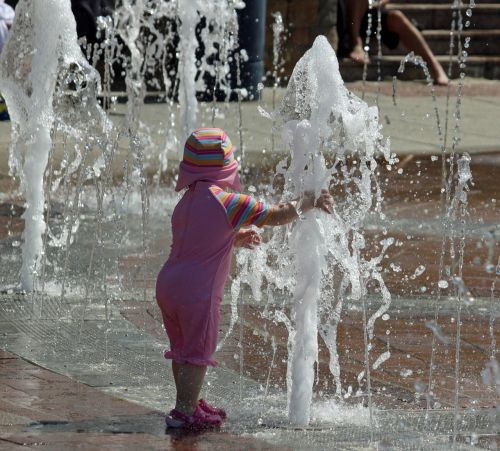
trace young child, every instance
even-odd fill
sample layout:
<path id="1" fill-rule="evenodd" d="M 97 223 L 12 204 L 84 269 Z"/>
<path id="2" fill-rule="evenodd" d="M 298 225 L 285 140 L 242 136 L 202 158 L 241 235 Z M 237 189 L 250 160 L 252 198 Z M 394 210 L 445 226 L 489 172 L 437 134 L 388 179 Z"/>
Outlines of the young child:
<path id="1" fill-rule="evenodd" d="M 225 284 L 229 273 L 233 247 L 238 246 L 252 249 L 262 242 L 258 231 L 246 227 L 268 225 L 272 226 L 286 224 L 298 218 L 295 201 L 270 206 L 247 195 L 239 194 L 241 187 L 238 172 L 238 164 L 234 157 L 234 147 L 224 131 L 217 128 L 205 128 L 194 131 L 187 139 L 175 191 L 187 190 L 175 208 L 172 217 L 172 231 L 173 235 L 170 256 L 158 275 L 156 290 L 157 301 L 162 313 L 165 328 L 170 341 L 170 350 L 164 353 L 165 358 L 172 359 L 172 366 L 177 393 L 175 407 L 165 419 L 169 427 L 196 429 L 218 427 L 226 416 L 224 409 L 215 408 L 198 398 L 203 382 L 207 367 L 218 365 L 213 356 L 216 347 L 219 318 L 219 310 Z M 333 202 L 327 190 L 323 190 L 319 198 L 315 200 L 311 193 L 306 193 L 299 208 L 304 212 L 316 207 L 330 214 Z"/>

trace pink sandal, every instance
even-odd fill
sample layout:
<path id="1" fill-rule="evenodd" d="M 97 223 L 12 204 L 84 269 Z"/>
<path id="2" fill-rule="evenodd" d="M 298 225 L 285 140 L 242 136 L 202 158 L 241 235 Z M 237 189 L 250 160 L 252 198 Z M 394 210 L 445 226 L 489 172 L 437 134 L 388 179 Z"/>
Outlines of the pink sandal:
<path id="1" fill-rule="evenodd" d="M 200 408 L 205 412 L 212 415 L 216 415 L 220 417 L 224 421 L 227 417 L 226 411 L 222 408 L 217 408 L 212 406 L 202 399 L 200 399 L 198 403 L 199 408 Z"/>
<path id="2" fill-rule="evenodd" d="M 216 415 L 212 415 L 204 411 L 198 406 L 195 410 L 193 414 L 189 416 L 175 409 L 174 409 L 167 415 L 165 420 L 168 427 L 175 428 L 183 428 L 193 430 L 200 430 L 220 427 L 222 421 L 220 416 Z"/>

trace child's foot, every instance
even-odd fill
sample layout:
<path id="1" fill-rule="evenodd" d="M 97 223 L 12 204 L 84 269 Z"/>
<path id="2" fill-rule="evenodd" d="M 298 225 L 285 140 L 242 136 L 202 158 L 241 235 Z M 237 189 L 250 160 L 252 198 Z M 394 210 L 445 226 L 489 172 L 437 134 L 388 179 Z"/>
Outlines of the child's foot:
<path id="1" fill-rule="evenodd" d="M 168 427 L 175 428 L 181 428 L 193 430 L 200 430 L 220 427 L 222 421 L 220 416 L 216 415 L 212 415 L 204 411 L 198 406 L 195 410 L 193 414 L 189 416 L 175 409 L 172 410 L 166 417 L 166 423 Z"/>
<path id="2" fill-rule="evenodd" d="M 224 421 L 227 417 L 226 411 L 222 408 L 217 408 L 212 406 L 202 399 L 200 399 L 198 403 L 198 406 L 205 412 L 212 415 L 216 415 L 220 417 Z"/>

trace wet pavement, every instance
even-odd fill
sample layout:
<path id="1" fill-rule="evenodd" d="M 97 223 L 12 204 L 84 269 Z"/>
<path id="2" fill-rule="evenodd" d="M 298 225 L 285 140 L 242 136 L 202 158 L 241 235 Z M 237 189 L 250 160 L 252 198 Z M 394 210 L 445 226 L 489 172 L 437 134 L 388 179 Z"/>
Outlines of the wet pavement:
<path id="1" fill-rule="evenodd" d="M 20 295 L 11 288 L 19 266 L 19 245 L 23 226 L 21 201 L 4 188 L 0 206 L 0 256 L 1 260 L 0 341 L 0 449 L 34 448 L 51 449 L 218 449 L 451 449 L 454 424 L 456 429 L 456 449 L 468 449 L 470 445 L 487 449 L 498 449 L 500 396 L 494 387 L 485 383 L 484 372 L 500 341 L 499 316 L 500 281 L 488 265 L 496 265 L 500 255 L 499 225 L 500 152 L 492 147 L 499 127 L 481 123 L 476 147 L 471 147 L 473 181 L 466 213 L 456 230 L 464 230 L 464 239 L 450 235 L 450 224 L 442 225 L 441 160 L 435 157 L 436 138 L 421 130 L 422 147 L 407 147 L 391 170 L 381 166 L 379 177 L 384 195 L 382 207 L 385 219 L 370 218 L 366 225 L 367 248 L 376 254 L 381 238 L 391 236 L 397 241 L 388 251 L 383 277 L 394 298 L 386 317 L 376 320 L 371 358 L 390 351 L 390 358 L 371 372 L 371 398 L 375 416 L 370 423 L 365 379 L 357 380 L 364 367 L 363 316 L 359 302 L 346 304 L 339 327 L 339 353 L 342 387 L 347 390 L 341 398 L 334 398 L 335 385 L 328 371 L 329 354 L 321 341 L 312 427 L 298 430 L 285 425 L 287 338 L 286 328 L 262 316 L 262 308 L 253 301 L 249 288 L 242 294 L 242 318 L 216 355 L 222 366 L 209 372 L 205 396 L 211 401 L 228 407 L 230 419 L 221 432 L 174 435 L 165 430 L 163 415 L 173 404 L 173 378 L 160 352 L 167 344 L 153 296 L 156 273 L 167 255 L 169 242 L 167 216 L 154 212 L 146 254 L 133 243 L 116 254 L 117 264 L 101 278 L 118 291 L 87 296 L 76 284 L 63 301 L 56 285 L 44 297 Z M 464 248 L 463 280 L 468 292 L 462 304 L 456 302 L 453 287 L 438 288 L 441 254 L 446 262 L 455 261 L 458 247 Z M 469 104 L 486 105 L 497 92 L 493 86 L 473 86 Z M 86 254 L 94 236 L 82 224 L 83 236 L 76 243 L 75 261 Z M 421 115 L 418 97 L 405 97 L 406 84 L 400 86 L 401 103 L 407 102 L 406 110 Z M 231 319 L 228 295 L 222 308 L 221 333 L 227 330 Z M 373 292 L 366 300 L 369 313 L 375 311 L 380 303 Z M 381 88 L 384 104 L 390 105 L 392 86 L 386 83 Z M 86 267 L 79 285 L 88 284 L 91 274 Z M 433 388 L 428 387 L 431 355 L 433 359 Z M 50 218 L 58 222 L 56 199 Z M 128 223 L 132 230 L 139 220 L 136 216 Z M 460 354 L 458 367 L 456 349 L 458 333 Z M 333 396 L 335 406 L 323 403 Z M 260 124 L 257 117 L 248 130 Z M 498 118 L 486 115 L 485 122 Z"/>
<path id="2" fill-rule="evenodd" d="M 3 350 L 0 354 L 0 392 L 2 396 L 0 403 L 0 449 L 48 449 L 52 450 L 91 449 L 157 450 L 164 449 L 184 450 L 205 449 L 287 449 L 270 445 L 260 441 L 222 432 L 209 432 L 201 434 L 176 434 L 166 430 L 163 414 L 117 397 L 108 395 L 99 390 L 77 382 L 68 377 L 47 370 Z"/>
<path id="3" fill-rule="evenodd" d="M 203 449 L 305 449 L 329 449 L 327 443 L 336 443 L 335 449 L 368 449 L 371 432 L 373 446 L 384 444 L 391 449 L 449 449 L 454 413 L 452 409 L 455 386 L 453 345 L 455 329 L 452 319 L 455 303 L 444 301 L 440 308 L 441 341 L 438 345 L 435 358 L 435 386 L 429 418 L 425 416 L 426 392 L 416 388 L 427 380 L 432 334 L 424 322 L 433 317 L 431 301 L 424 299 L 398 299 L 393 302 L 387 319 L 376 325 L 373 355 L 389 349 L 392 357 L 372 373 L 372 395 L 375 423 L 373 429 L 369 427 L 366 387 L 357 385 L 357 376 L 363 368 L 363 331 L 359 306 L 352 305 L 344 314 L 339 332 L 342 384 L 353 387 L 352 396 L 334 400 L 334 405 L 321 405 L 333 392 L 333 383 L 327 376 L 328 357 L 323 346 L 320 350 L 319 373 L 313 420 L 309 428 L 291 428 L 286 425 L 284 388 L 286 367 L 286 330 L 262 318 L 259 309 L 250 304 L 244 304 L 244 320 L 228 338 L 216 356 L 222 364 L 220 369 L 210 371 L 204 393 L 210 401 L 228 407 L 229 420 L 220 433 L 173 435 L 164 429 L 163 412 L 173 404 L 173 380 L 168 366 L 160 356 L 165 340 L 155 304 L 132 301 L 113 301 L 108 326 L 104 328 L 99 304 L 88 306 L 84 321 L 81 314 L 82 300 L 68 298 L 63 305 L 59 298 L 46 297 L 44 310 L 37 313 L 35 304 L 24 296 L 3 295 L 0 316 L 3 347 L 13 351 L 1 354 L 0 388 L 2 392 L 0 435 L 0 444 L 44 445 L 49 449 L 68 449 L 70 445 L 92 450 L 98 444 L 105 449 Z M 461 358 L 459 395 L 460 413 L 458 440 L 462 444 L 472 439 L 490 450 L 497 439 L 498 415 L 494 410 L 499 397 L 480 380 L 479 373 L 487 363 L 489 341 L 480 331 L 486 330 L 488 304 L 483 301 L 472 312 L 465 308 L 462 314 Z M 223 307 L 224 329 L 229 321 L 229 308 Z M 269 332 L 275 337 L 275 350 L 274 356 Z"/>

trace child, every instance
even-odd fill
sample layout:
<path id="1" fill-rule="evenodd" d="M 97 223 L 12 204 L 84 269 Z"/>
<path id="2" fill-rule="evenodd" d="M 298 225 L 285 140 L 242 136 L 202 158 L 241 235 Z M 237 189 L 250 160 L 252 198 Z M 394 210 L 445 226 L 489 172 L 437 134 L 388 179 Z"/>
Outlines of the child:
<path id="1" fill-rule="evenodd" d="M 234 147 L 224 131 L 217 128 L 206 128 L 194 131 L 187 139 L 177 181 L 176 191 L 188 188 L 174 210 L 172 217 L 172 231 L 173 235 L 170 256 L 158 275 L 156 290 L 157 301 L 162 313 L 164 323 L 170 342 L 170 350 L 164 353 L 165 358 L 171 359 L 177 394 L 175 407 L 165 419 L 169 427 L 200 429 L 219 426 L 226 415 L 224 409 L 217 409 L 198 399 L 208 364 L 215 367 L 218 363 L 212 358 L 216 348 L 219 319 L 219 310 L 225 283 L 229 273 L 233 247 L 238 246 L 252 249 L 261 243 L 259 232 L 245 227 L 286 224 L 298 218 L 295 201 L 270 206 L 247 195 L 239 194 L 241 187 L 238 172 L 238 164 L 233 155 Z M 325 189 L 315 202 L 312 194 L 306 194 L 301 205 L 302 212 L 317 207 L 331 214 L 332 198 Z"/>

